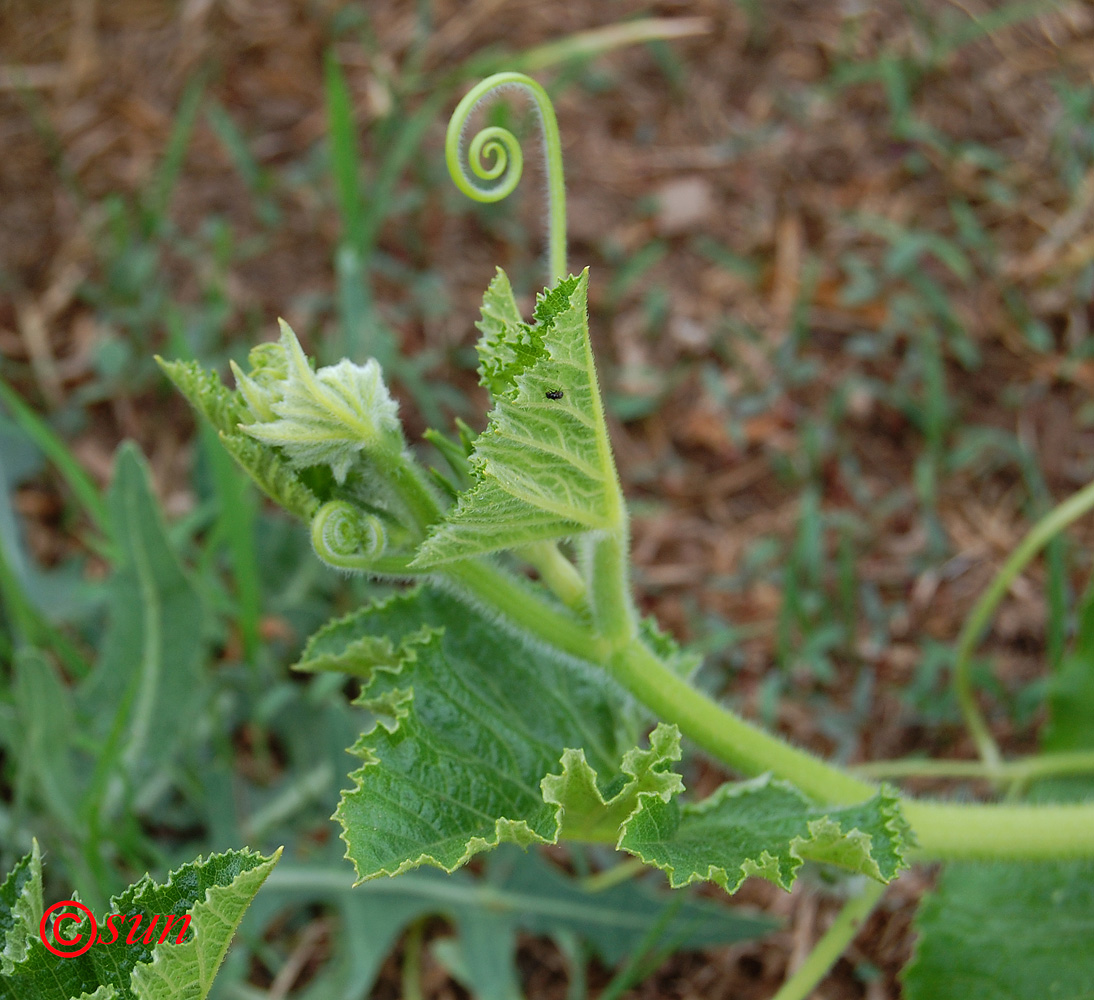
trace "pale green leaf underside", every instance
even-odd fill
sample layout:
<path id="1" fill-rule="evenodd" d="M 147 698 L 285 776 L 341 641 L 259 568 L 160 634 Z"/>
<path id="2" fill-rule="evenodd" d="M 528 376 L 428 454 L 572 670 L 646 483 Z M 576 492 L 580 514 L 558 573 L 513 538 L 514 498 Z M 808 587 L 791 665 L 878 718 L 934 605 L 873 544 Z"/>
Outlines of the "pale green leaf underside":
<path id="1" fill-rule="evenodd" d="M 360 700 L 385 720 L 364 734 L 352 750 L 367 762 L 351 776 L 356 786 L 345 793 L 336 815 L 360 879 L 399 872 L 427 862 L 452 871 L 478 852 L 506 840 L 522 844 L 556 841 L 560 826 L 559 804 L 545 801 L 540 785 L 544 778 L 559 771 L 564 749 L 579 748 L 599 775 L 616 775 L 623 755 L 616 711 L 622 696 L 604 676 L 591 673 L 545 647 L 531 645 L 504 632 L 471 609 L 442 593 L 420 589 L 358 614 L 342 636 L 385 635 L 405 655 L 400 671 L 378 668 Z M 422 623 L 443 631 L 421 632 Z"/>
<path id="2" fill-rule="evenodd" d="M 37 914 L 20 907 L 19 900 L 36 894 L 41 906 L 41 869 L 36 850 L 21 861 L 0 890 L 0 954 L 21 950 L 25 953 L 0 975 L 0 1000 L 71 1000 L 75 998 L 107 1000 L 204 1000 L 244 912 L 281 853 L 266 857 L 247 851 L 234 851 L 197 860 L 173 872 L 162 886 L 146 876 L 110 902 L 109 913 L 125 915 L 116 941 L 107 944 L 105 939 L 80 956 L 63 957 L 52 954 L 39 939 Z M 90 932 L 86 919 L 81 925 L 66 924 L 65 936 Z M 192 919 L 181 944 L 175 929 L 187 913 Z M 174 918 L 173 928 L 163 943 L 157 943 L 167 916 Z M 126 942 L 136 913 L 143 915 L 132 945 Z M 153 914 L 160 917 L 148 944 L 142 939 Z M 105 914 L 95 914 L 102 919 L 100 934 L 109 939 Z M 9 942 L 22 940 L 30 942 L 9 950 Z"/>
<path id="3" fill-rule="evenodd" d="M 268 444 L 281 447 L 296 465 L 303 467 L 328 463 L 337 481 L 342 483 L 359 452 L 369 447 L 389 447 L 391 438 L 401 441 L 397 407 L 383 382 L 378 361 L 369 358 L 362 366 L 343 358 L 338 364 L 313 371 L 294 333 L 282 320 L 280 344 L 286 360 L 286 377 L 276 387 L 281 396 L 267 404 L 275 419 L 260 419 L 241 428 L 250 435 Z M 248 383 L 248 390 L 255 396 L 256 384 Z"/>
<path id="4" fill-rule="evenodd" d="M 1094 996 L 1094 860 L 1026 863 L 954 863 L 945 867 L 937 889 L 924 900 L 916 920 L 918 938 L 914 957 L 903 978 L 907 1000 L 1092 1000 Z"/>
<path id="5" fill-rule="evenodd" d="M 423 567 L 541 540 L 568 537 L 584 531 L 614 531 L 622 525 L 622 507 L 588 335 L 587 272 L 567 279 L 539 299 L 534 327 L 519 322 L 505 275 L 499 274 L 488 290 L 483 309 L 480 374 L 496 401 L 487 428 L 476 440 L 472 460 L 478 482 L 458 498 L 458 503 L 424 543 L 414 564 Z"/>
<path id="6" fill-rule="evenodd" d="M 765 776 L 747 782 L 725 785 L 706 800 L 691 806 L 649 798 L 627 824 L 618 846 L 665 870 L 674 888 L 709 879 L 733 893 L 749 875 L 762 876 L 789 890 L 799 868 L 805 859 L 826 862 L 888 882 L 907 866 L 904 857 L 910 836 L 894 796 L 884 790 L 863 804 L 835 808 L 814 806 L 791 784 Z"/>

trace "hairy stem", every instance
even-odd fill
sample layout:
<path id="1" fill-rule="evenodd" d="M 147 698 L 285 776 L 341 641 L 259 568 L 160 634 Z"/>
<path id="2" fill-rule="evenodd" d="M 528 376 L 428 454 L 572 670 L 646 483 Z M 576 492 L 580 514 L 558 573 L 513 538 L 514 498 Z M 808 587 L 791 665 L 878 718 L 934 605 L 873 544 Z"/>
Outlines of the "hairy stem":
<path id="1" fill-rule="evenodd" d="M 560 551 L 556 543 L 545 541 L 525 545 L 517 553 L 535 569 L 546 586 L 567 606 L 578 611 L 587 609 L 587 589 L 585 583 L 577 569 Z"/>
<path id="2" fill-rule="evenodd" d="M 447 580 L 453 584 L 457 593 L 469 598 L 489 611 L 499 612 L 526 633 L 572 656 L 601 664 L 607 657 L 606 643 L 590 632 L 586 625 L 572 614 L 545 601 L 515 577 L 484 561 L 466 560 L 445 565 L 437 574 L 442 583 Z"/>
<path id="3" fill-rule="evenodd" d="M 540 640 L 570 654 L 607 667 L 611 674 L 659 719 L 677 725 L 683 734 L 721 761 L 749 777 L 768 772 L 789 781 L 818 802 L 853 805 L 876 794 L 878 787 L 783 741 L 724 708 L 680 678 L 636 638 L 618 651 L 577 620 L 515 586 L 513 579 L 484 563 L 467 561 L 446 572 L 466 592 L 486 606 L 495 609 Z M 1038 805 L 955 804 L 902 798 L 902 809 L 917 838 L 920 854 L 926 858 L 1032 859 L 1094 856 L 1094 804 L 1050 806 Z"/>
<path id="4" fill-rule="evenodd" d="M 954 690 L 967 726 L 975 741 L 981 757 L 990 768 L 998 770 L 1001 760 L 999 749 L 976 702 L 971 679 L 971 664 L 972 654 L 1000 602 L 1017 576 L 1048 542 L 1074 521 L 1094 508 L 1094 483 L 1091 483 L 1053 509 L 1036 524 L 1011 554 L 969 614 L 958 640 L 953 675 Z"/>
<path id="5" fill-rule="evenodd" d="M 1094 751 L 1073 751 L 1040 755 L 1009 761 L 1003 761 L 994 766 L 975 760 L 900 759 L 869 762 L 851 768 L 852 773 L 864 778 L 878 780 L 914 777 L 960 779 L 986 779 L 1006 783 L 1023 783 L 1042 778 L 1094 774 Z"/>
<path id="6" fill-rule="evenodd" d="M 625 529 L 593 539 L 590 563 L 591 588 L 594 621 L 598 634 L 618 648 L 631 642 L 637 634 L 637 621 L 630 595 L 629 580 L 629 555 L 624 533 Z"/>

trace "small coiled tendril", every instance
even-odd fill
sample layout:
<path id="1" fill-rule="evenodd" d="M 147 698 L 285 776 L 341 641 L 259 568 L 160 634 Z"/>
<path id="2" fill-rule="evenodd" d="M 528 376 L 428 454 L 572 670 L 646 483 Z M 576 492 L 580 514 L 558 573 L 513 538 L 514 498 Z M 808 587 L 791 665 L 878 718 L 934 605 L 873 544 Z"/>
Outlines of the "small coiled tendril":
<path id="1" fill-rule="evenodd" d="M 321 560 L 336 568 L 349 571 L 368 571 L 384 552 L 387 542 L 386 530 L 382 521 L 376 516 L 363 511 L 347 501 L 336 500 L 325 503 L 313 517 L 311 524 L 311 538 L 314 550 Z"/>
<path id="2" fill-rule="evenodd" d="M 478 131 L 467 145 L 467 161 L 461 156 L 463 133 L 473 112 L 486 97 L 500 88 L 517 87 L 527 92 L 539 114 L 547 163 L 548 246 L 549 285 L 566 276 L 566 207 L 560 135 L 554 110 L 547 92 L 532 78 L 518 72 L 502 72 L 486 78 L 469 91 L 456 108 L 448 124 L 445 150 L 447 166 L 454 182 L 462 193 L 477 202 L 494 202 L 506 198 L 519 183 L 523 167 L 523 154 L 517 137 L 505 128 L 490 126 Z M 483 186 L 479 181 L 498 181 L 496 185 Z"/>

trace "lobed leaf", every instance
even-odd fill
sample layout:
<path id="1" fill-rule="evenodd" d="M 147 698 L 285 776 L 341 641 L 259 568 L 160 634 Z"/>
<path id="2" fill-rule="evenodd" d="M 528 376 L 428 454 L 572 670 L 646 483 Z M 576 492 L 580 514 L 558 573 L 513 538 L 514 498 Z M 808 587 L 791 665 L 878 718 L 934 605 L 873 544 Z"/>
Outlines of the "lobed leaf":
<path id="1" fill-rule="evenodd" d="M 572 816 L 580 803 L 568 794 L 568 767 L 546 796 L 540 782 L 558 771 L 565 748 L 583 749 L 580 765 L 572 756 L 566 762 L 597 788 L 601 803 L 612 799 L 606 788 L 618 771 L 626 739 L 618 717 L 624 697 L 609 679 L 547 648 L 518 639 L 454 598 L 432 590 L 416 590 L 369 609 L 340 624 L 341 637 L 386 636 L 401 655 L 400 667 L 377 666 L 359 701 L 381 718 L 351 749 L 366 762 L 352 776 L 356 787 L 344 793 L 336 814 L 360 880 L 400 872 L 427 862 L 452 871 L 478 852 L 508 840 L 524 845 L 558 840 L 566 807 Z M 326 632 L 310 647 L 314 656 L 322 655 L 334 633 Z M 590 777 L 589 766 L 606 779 Z"/>
<path id="2" fill-rule="evenodd" d="M 480 331 L 480 378 L 491 390 L 495 402 L 487 428 L 476 440 L 471 459 L 476 481 L 422 545 L 414 565 L 420 568 L 534 542 L 571 536 L 586 531 L 619 530 L 623 519 L 622 501 L 610 448 L 588 334 L 587 272 L 565 279 L 538 299 L 533 326 L 521 323 L 507 278 L 500 271 L 485 295 Z"/>
<path id="3" fill-rule="evenodd" d="M 763 775 L 750 781 L 723 785 L 712 795 L 698 804 L 683 805 L 654 797 L 644 797 L 637 812 L 627 823 L 617 846 L 664 870 L 674 888 L 704 880 L 712 880 L 729 892 L 735 892 L 747 876 L 755 875 L 768 879 L 789 890 L 804 859 L 826 862 L 888 882 L 907 866 L 904 853 L 911 844 L 910 829 L 900 814 L 897 797 L 885 790 L 859 805 L 827 808 L 813 804 L 790 783 Z"/>
<path id="4" fill-rule="evenodd" d="M 0 954 L 4 959 L 0 981 L 0 1000 L 204 1000 L 246 908 L 276 862 L 280 851 L 267 858 L 249 851 L 235 851 L 196 860 L 172 873 L 165 884 L 157 884 L 147 876 L 112 900 L 109 913 L 120 915 L 117 938 L 113 942 L 103 913 L 98 942 L 79 956 L 57 956 L 48 950 L 38 934 L 42 910 L 41 866 L 37 843 L 31 853 L 19 862 L 0 890 Z M 156 922 L 147 942 L 145 936 L 152 915 L 179 917 L 162 943 L 163 922 Z M 90 934 L 91 924 L 85 917 L 78 925 L 66 924 L 66 937 Z M 191 922 L 180 943 L 175 929 L 188 914 Z M 142 922 L 133 934 L 133 915 L 141 913 Z"/>

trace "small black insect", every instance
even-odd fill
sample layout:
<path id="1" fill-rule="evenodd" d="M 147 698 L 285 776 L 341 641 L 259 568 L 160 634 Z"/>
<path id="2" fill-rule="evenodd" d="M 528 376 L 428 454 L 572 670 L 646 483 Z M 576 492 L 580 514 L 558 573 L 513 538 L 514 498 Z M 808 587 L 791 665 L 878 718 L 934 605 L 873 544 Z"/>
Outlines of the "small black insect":
<path id="1" fill-rule="evenodd" d="M 559 389 L 553 389 L 555 390 L 550 390 L 545 393 L 547 399 L 558 400 L 563 398 L 564 394 L 563 390 Z"/>

